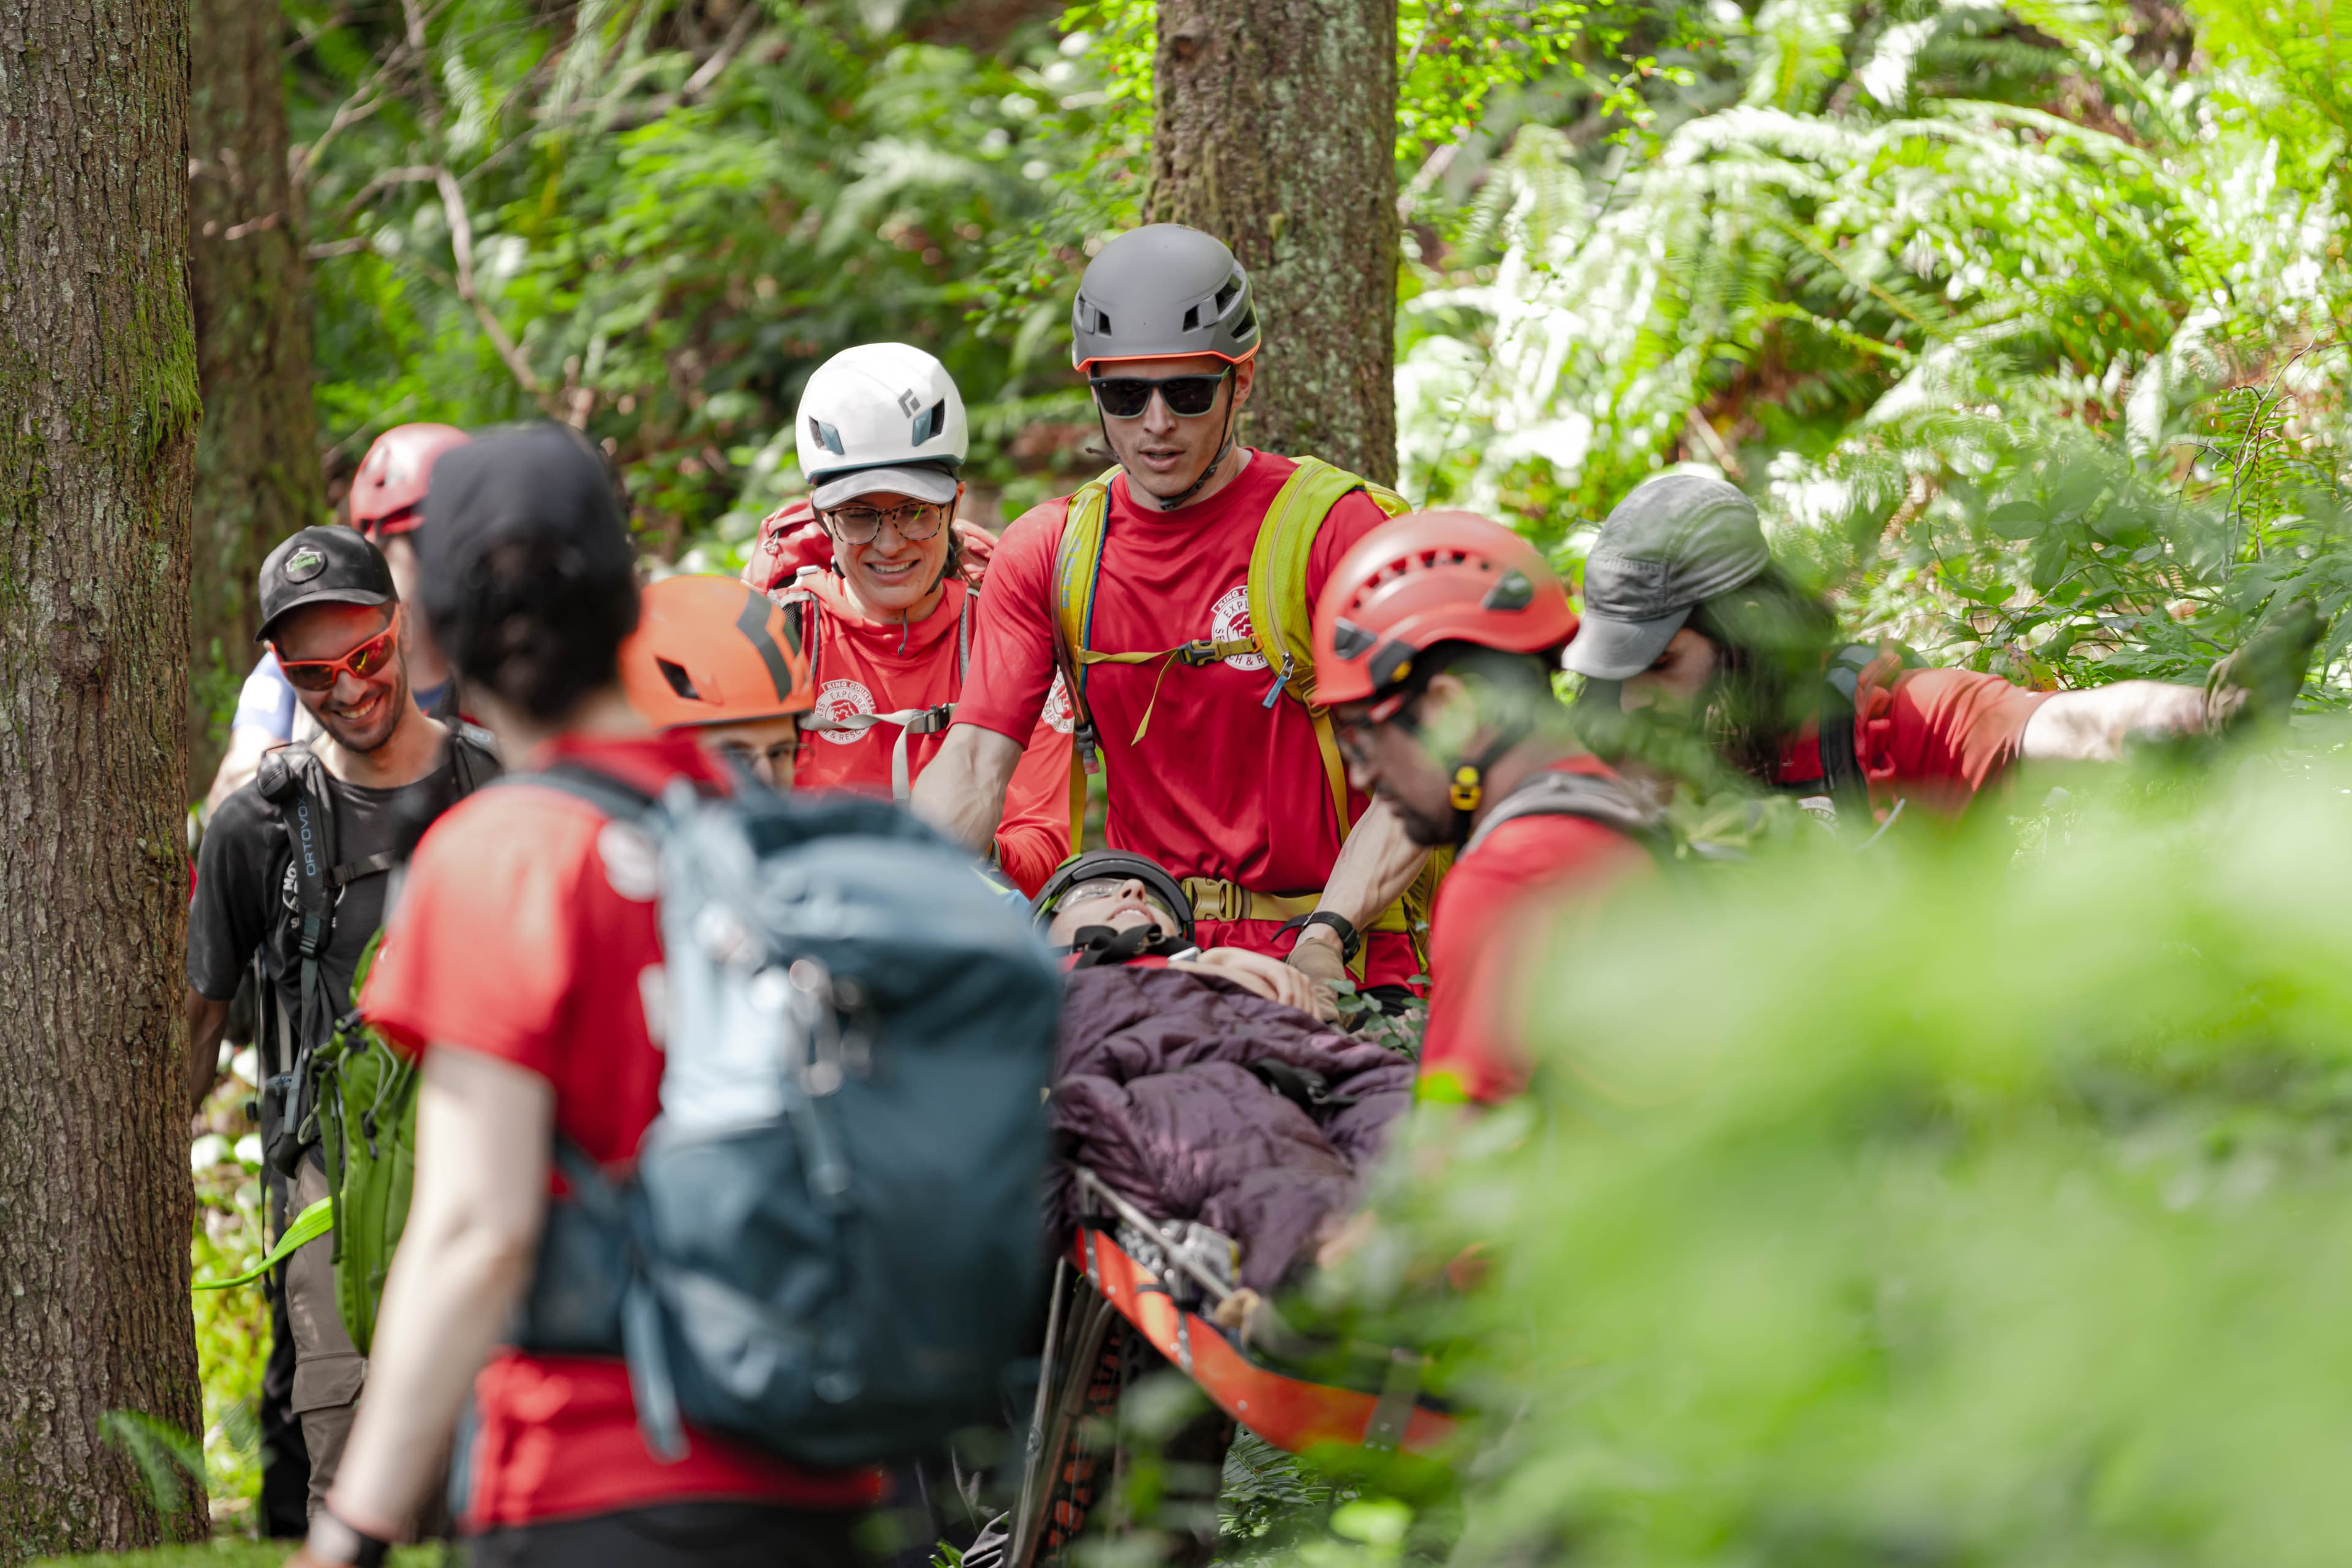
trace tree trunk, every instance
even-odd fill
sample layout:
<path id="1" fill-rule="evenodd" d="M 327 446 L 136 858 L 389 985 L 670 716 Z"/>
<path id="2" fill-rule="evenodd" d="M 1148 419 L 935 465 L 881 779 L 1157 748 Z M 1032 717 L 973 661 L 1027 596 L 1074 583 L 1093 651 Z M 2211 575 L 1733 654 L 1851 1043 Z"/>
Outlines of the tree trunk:
<path id="1" fill-rule="evenodd" d="M 1187 224 L 1224 238 L 1252 277 L 1265 335 L 1248 425 L 1255 444 L 1290 455 L 1313 454 L 1386 483 L 1397 473 L 1392 353 L 1401 227 L 1394 197 L 1397 0 L 1161 0 L 1158 9 L 1150 216 Z"/>
<path id="2" fill-rule="evenodd" d="M 199 404 L 186 278 L 186 0 L 0 0 L 0 1559 L 131 1547 L 205 1528 L 200 1509 L 160 1520 L 134 1468 L 104 1440 L 110 1412 L 136 1412 L 192 1435 L 202 1429 L 189 1292 L 192 1200 L 179 1016 L 187 880 L 184 847 L 189 501 Z"/>
<path id="3" fill-rule="evenodd" d="M 270 546 L 289 533 L 325 516 L 311 391 L 311 333 L 301 224 L 289 172 L 279 8 L 267 0 L 191 0 L 190 242 L 198 366 L 205 416 L 197 447 L 189 659 L 191 773 L 202 786 L 217 763 L 219 742 L 240 682 L 255 659 L 256 577 Z"/>

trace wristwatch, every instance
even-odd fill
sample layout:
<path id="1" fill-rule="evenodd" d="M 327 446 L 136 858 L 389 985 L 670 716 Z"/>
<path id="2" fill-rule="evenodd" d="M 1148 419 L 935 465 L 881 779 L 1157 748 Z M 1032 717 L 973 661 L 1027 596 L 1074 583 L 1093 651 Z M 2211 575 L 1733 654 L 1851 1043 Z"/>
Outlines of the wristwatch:
<path id="1" fill-rule="evenodd" d="M 353 1568 L 383 1568 L 393 1543 L 386 1540 L 365 1533 L 336 1516 L 329 1508 L 321 1507 L 311 1520 L 306 1543 L 309 1555 L 322 1564 L 350 1565 Z"/>
<path id="2" fill-rule="evenodd" d="M 1317 910 L 1302 917 L 1292 922 L 1303 931 L 1306 927 L 1318 924 L 1329 927 L 1339 938 L 1343 958 L 1352 963 L 1361 949 L 1363 938 L 1357 927 L 1344 917 L 1331 911 Z"/>

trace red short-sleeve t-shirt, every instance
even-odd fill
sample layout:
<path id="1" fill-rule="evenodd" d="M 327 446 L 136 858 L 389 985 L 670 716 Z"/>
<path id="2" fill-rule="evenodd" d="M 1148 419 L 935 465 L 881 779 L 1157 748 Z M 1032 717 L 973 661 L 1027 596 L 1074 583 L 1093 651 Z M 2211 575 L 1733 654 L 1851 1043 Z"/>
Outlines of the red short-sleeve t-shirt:
<path id="1" fill-rule="evenodd" d="M 364 1013 L 397 1046 L 413 1052 L 451 1047 L 495 1057 L 545 1078 L 553 1087 L 555 1125 L 601 1163 L 625 1164 L 657 1110 L 662 1062 L 656 1037 L 661 970 L 652 848 L 642 835 L 568 795 L 511 783 L 473 795 L 440 818 L 421 840 L 362 998 Z M 640 1437 L 625 1365 L 620 1361 L 504 1352 L 478 1375 L 469 1525 L 476 1530 L 595 1514 L 688 1499 L 724 1499 L 824 1509 L 868 1507 L 882 1492 L 877 1472 L 809 1472 L 709 1434 L 689 1433 L 689 1455 L 677 1465 L 656 1462 Z M 615 742 L 556 741 L 536 763 L 579 758 L 652 794 L 677 776 L 715 784 L 717 773 L 688 738 L 668 737 Z"/>
<path id="2" fill-rule="evenodd" d="M 1864 669 L 1855 692 L 1854 751 L 1874 809 L 1883 816 L 1900 800 L 1939 816 L 1956 816 L 2021 756 L 2024 732 L 2033 714 L 2053 693 L 2022 689 L 1996 675 L 1954 668 L 1895 670 L 1891 661 Z M 1784 749 L 1775 782 L 1795 785 L 1822 776 L 1817 730 L 1811 726 Z"/>
<path id="3" fill-rule="evenodd" d="M 810 574 L 795 581 L 818 605 L 815 719 L 838 721 L 850 715 L 919 710 L 961 700 L 964 684 L 962 650 L 986 592 L 974 595 L 962 581 L 950 579 L 931 615 L 904 625 L 866 619 L 827 574 Z M 1068 704 L 1056 689 L 1031 732 L 1008 791 L 1005 812 L 995 837 L 999 860 L 1008 876 L 1032 897 L 1068 854 L 1072 719 Z M 845 789 L 888 797 L 892 789 L 892 758 L 901 730 L 883 723 L 866 729 L 806 730 L 797 751 L 793 785 L 798 790 Z M 908 780 L 919 778 L 943 743 L 944 732 L 908 737 Z"/>
<path id="4" fill-rule="evenodd" d="M 1171 659 L 1091 667 L 1085 693 L 1100 736 L 1108 793 L 1108 845 L 1153 858 L 1176 876 L 1217 879 L 1267 895 L 1319 891 L 1335 863 L 1342 835 L 1312 721 L 1300 703 L 1276 691 L 1276 672 L 1255 651 L 1198 668 Z M 1214 496 L 1170 514 L 1135 505 L 1123 475 L 1113 480 L 1087 645 L 1092 651 L 1159 653 L 1194 640 L 1242 640 L 1251 634 L 1246 581 L 1251 550 L 1269 504 L 1297 465 L 1280 456 L 1253 450 L 1241 475 Z M 1054 562 L 1067 509 L 1059 500 L 1034 509 L 1009 526 L 992 553 L 976 626 L 971 669 L 956 719 L 1025 742 L 1045 710 L 1056 676 Z M 1317 535 L 1307 573 L 1307 608 L 1347 549 L 1387 520 L 1366 494 L 1343 497 Z M 1282 956 L 1291 943 L 1276 921 L 1202 921 L 1202 945 L 1234 945 Z M 1366 943 L 1367 982 L 1402 984 L 1416 972 L 1410 943 L 1401 935 L 1376 933 Z M 1360 817 L 1368 801 L 1350 791 L 1348 819 Z"/>
<path id="5" fill-rule="evenodd" d="M 1525 1087 L 1530 1060 L 1523 1037 L 1533 955 L 1559 932 L 1553 920 L 1629 878 L 1648 875 L 1654 865 L 1648 851 L 1622 833 L 1588 819 L 1563 816 L 1529 816 L 1504 823 L 1457 861 L 1438 888 L 1431 921 L 1429 1013 L 1421 1060 L 1424 1092 L 1490 1103 L 1508 1099 Z M 1603 764 L 1581 755 L 1553 764 L 1557 771 L 1606 774 Z"/>

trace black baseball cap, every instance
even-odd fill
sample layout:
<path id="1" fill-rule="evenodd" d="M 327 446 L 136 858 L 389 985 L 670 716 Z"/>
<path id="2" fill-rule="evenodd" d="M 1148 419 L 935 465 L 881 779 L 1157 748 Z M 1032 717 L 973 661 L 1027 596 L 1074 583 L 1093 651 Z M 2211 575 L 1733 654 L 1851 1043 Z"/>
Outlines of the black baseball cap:
<path id="1" fill-rule="evenodd" d="M 554 422 L 539 422 L 486 433 L 436 458 L 418 555 L 425 608 L 437 621 L 453 607 L 472 571 L 488 552 L 501 544 L 537 542 L 564 546 L 577 578 L 635 584 L 635 552 L 604 455 L 577 431 Z"/>
<path id="2" fill-rule="evenodd" d="M 313 605 L 333 603 L 376 605 L 397 602 L 398 595 L 386 561 L 377 547 L 352 528 L 333 525 L 306 527 L 278 543 L 267 559 L 257 579 L 262 622 L 255 641 L 268 641 L 278 623 L 292 611 Z"/>
<path id="3" fill-rule="evenodd" d="M 1643 673 L 1654 664 L 1697 605 L 1750 583 L 1766 570 L 1771 559 L 1753 502 L 1734 485 L 1708 475 L 1672 474 L 1647 480 L 1626 496 L 1608 517 L 1586 562 L 1580 627 L 1562 657 L 1565 668 L 1594 679 L 1623 680 Z"/>

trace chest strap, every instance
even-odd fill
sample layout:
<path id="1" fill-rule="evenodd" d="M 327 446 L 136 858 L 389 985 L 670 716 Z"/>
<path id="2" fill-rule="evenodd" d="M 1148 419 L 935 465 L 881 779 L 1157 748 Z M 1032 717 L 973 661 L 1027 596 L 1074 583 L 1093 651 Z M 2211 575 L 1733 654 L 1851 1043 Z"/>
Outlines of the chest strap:
<path id="1" fill-rule="evenodd" d="M 942 703 L 929 708 L 902 710 L 888 713 L 853 713 L 835 719 L 803 718 L 799 727 L 803 731 L 862 733 L 882 724 L 899 725 L 899 733 L 893 746 L 891 770 L 892 797 L 896 804 L 906 805 L 910 796 L 909 736 L 942 733 L 952 721 L 955 704 Z"/>

